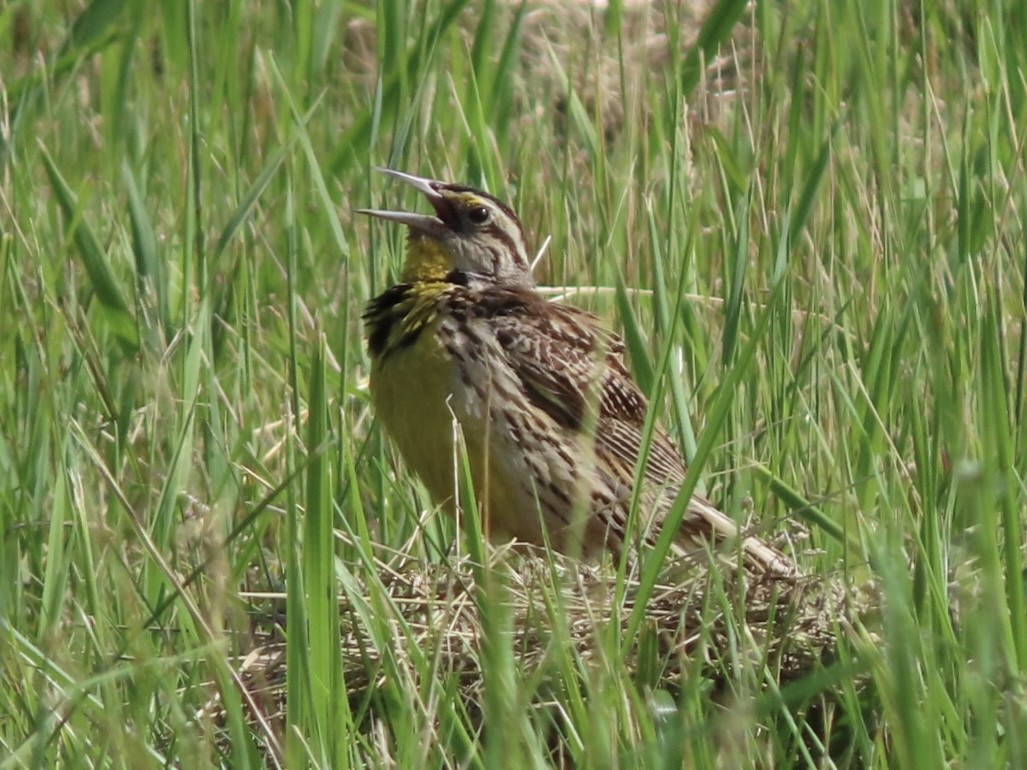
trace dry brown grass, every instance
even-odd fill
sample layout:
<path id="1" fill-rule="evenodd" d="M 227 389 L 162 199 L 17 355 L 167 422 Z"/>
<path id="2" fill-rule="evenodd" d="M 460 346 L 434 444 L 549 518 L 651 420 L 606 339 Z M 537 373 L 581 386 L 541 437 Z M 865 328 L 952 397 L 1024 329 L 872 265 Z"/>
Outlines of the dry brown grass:
<path id="1" fill-rule="evenodd" d="M 840 576 L 741 578 L 723 564 L 711 571 L 705 557 L 667 565 L 647 604 L 641 630 L 631 647 L 609 644 L 609 633 L 623 633 L 638 601 L 641 587 L 637 575 L 625 577 L 619 592 L 616 574 L 607 566 L 584 565 L 563 557 L 503 549 L 490 550 L 491 563 L 483 570 L 464 557 L 443 565 L 409 561 L 398 567 L 384 561 L 356 570 L 360 607 L 344 599 L 340 603 L 343 667 L 351 705 L 356 705 L 374 691 L 396 684 L 408 685 L 422 680 L 428 658 L 435 681 L 449 681 L 455 676 L 466 707 L 475 714 L 482 706 L 483 602 L 493 611 L 500 603 L 519 675 L 545 682 L 557 659 L 570 649 L 583 679 L 596 667 L 620 665 L 625 678 L 647 689 L 678 690 L 684 676 L 700 676 L 730 693 L 741 669 L 755 675 L 758 687 L 769 678 L 779 685 L 800 678 L 835 657 L 838 633 L 848 634 L 849 620 L 863 614 L 868 601 L 845 588 Z M 260 595 L 253 598 L 252 649 L 239 659 L 239 671 L 269 721 L 280 732 L 284 726 L 285 672 L 285 595 Z M 623 661 L 610 661 L 610 649 L 625 649 Z M 367 609 L 374 606 L 375 629 L 367 627 Z M 380 636 L 383 622 L 392 630 L 388 639 Z M 207 715 L 217 712 L 218 704 L 211 702 Z"/>

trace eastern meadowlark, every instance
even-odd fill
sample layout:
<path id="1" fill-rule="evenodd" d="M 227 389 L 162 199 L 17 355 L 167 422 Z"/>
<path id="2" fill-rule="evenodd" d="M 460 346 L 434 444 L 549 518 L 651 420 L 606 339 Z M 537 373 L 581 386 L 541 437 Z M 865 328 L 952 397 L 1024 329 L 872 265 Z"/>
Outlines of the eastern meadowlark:
<path id="1" fill-rule="evenodd" d="M 364 314 L 371 362 L 370 393 L 377 416 L 409 465 L 418 473 L 435 500 L 453 512 L 457 493 L 456 426 L 462 434 L 484 529 L 489 536 L 550 545 L 560 551 L 588 556 L 652 544 L 686 473 L 684 461 L 666 434 L 657 429 L 644 448 L 643 427 L 648 404 L 624 365 L 622 340 L 588 311 L 548 301 L 535 289 L 524 232 L 516 214 L 497 198 L 475 189 L 381 169 L 423 193 L 434 210 L 433 215 L 362 208 L 361 213 L 406 225 L 410 234 L 401 280 L 371 302 Z M 796 573 L 792 561 L 757 537 L 740 533 L 734 521 L 699 496 L 692 497 L 676 543 L 683 551 L 738 547 L 748 570 L 784 575 Z M 633 495 L 639 500 L 634 531 L 628 526 Z M 643 450 L 646 458 L 640 474 L 635 469 Z"/>

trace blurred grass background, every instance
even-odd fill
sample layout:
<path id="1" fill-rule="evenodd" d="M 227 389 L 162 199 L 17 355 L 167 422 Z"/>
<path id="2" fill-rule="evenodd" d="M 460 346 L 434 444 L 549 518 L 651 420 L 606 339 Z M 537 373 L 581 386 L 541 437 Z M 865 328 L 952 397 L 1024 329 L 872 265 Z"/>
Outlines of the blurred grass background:
<path id="1" fill-rule="evenodd" d="M 277 760 L 267 730 L 251 722 L 232 671 L 251 644 L 247 592 L 288 591 L 288 706 L 277 759 L 288 766 L 633 767 L 1027 767 L 1027 608 L 1024 601 L 1025 471 L 1027 20 L 1019 1 L 877 0 L 571 4 L 482 2 L 146 3 L 141 0 L 14 2 L 0 6 L 0 747 L 0 767 L 250 767 Z M 438 562 L 453 534 L 375 426 L 368 404 L 360 312 L 398 274 L 404 234 L 354 217 L 358 206 L 421 204 L 370 170 L 381 165 L 484 187 L 515 205 L 538 246 L 552 238 L 535 274 L 544 285 L 592 289 L 573 295 L 626 335 L 634 373 L 688 457 L 697 455 L 706 491 L 729 511 L 753 511 L 770 534 L 806 521 L 805 571 L 876 583 L 875 645 L 854 653 L 860 678 L 834 682 L 831 704 L 812 725 L 808 707 L 821 687 L 814 674 L 790 701 L 757 676 L 715 699 L 698 671 L 673 691 L 644 689 L 621 666 L 632 645 L 609 633 L 600 667 L 558 653 L 540 673 L 520 670 L 500 605 L 484 619 L 482 702 L 470 703 L 430 649 L 405 669 L 388 655 L 367 676 L 382 685 L 354 702 L 346 693 L 335 602 L 345 596 L 382 652 L 405 646 L 374 570 L 387 549 Z"/>

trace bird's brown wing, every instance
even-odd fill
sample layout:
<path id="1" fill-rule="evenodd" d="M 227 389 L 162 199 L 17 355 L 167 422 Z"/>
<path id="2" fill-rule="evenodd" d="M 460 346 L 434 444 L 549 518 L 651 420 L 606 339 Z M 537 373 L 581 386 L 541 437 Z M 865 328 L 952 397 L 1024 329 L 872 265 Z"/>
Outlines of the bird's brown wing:
<path id="1" fill-rule="evenodd" d="M 624 344 L 619 336 L 603 328 L 594 314 L 573 307 L 555 304 L 517 292 L 517 301 L 492 318 L 497 338 L 531 402 L 567 430 L 592 432 L 596 440 L 597 461 L 629 490 L 634 484 L 636 469 L 645 441 L 643 434 L 647 403 L 623 363 Z M 643 474 L 646 486 L 641 497 L 642 501 L 662 499 L 660 517 L 666 512 L 686 472 L 683 459 L 666 434 L 657 428 L 648 443 Z M 715 544 L 740 537 L 737 526 L 730 518 L 700 496 L 692 496 L 677 539 L 682 548 L 693 551 L 707 543 Z M 744 536 L 742 547 L 748 564 L 763 571 L 792 574 L 795 566 L 783 554 L 755 537 Z"/>

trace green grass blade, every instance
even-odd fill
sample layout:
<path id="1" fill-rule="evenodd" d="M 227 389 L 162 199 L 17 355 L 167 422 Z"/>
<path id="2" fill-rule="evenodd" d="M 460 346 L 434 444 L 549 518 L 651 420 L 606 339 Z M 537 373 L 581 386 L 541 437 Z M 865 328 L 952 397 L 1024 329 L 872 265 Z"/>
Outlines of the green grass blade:
<path id="1" fill-rule="evenodd" d="M 137 347 L 138 339 L 134 319 L 129 311 L 118 282 L 111 269 L 107 256 L 89 225 L 82 219 L 77 197 L 64 179 L 46 148 L 41 143 L 39 148 L 50 183 L 62 211 L 72 230 L 72 236 L 83 265 L 90 279 L 90 284 L 97 298 L 105 310 L 112 329 L 121 341 L 131 348 Z"/>
<path id="2" fill-rule="evenodd" d="M 151 220 L 143 202 L 132 168 L 127 163 L 122 166 L 122 178 L 126 191 L 129 209 L 136 274 L 136 288 L 139 305 L 148 325 L 158 325 L 170 331 L 169 288 Z"/>
<path id="3" fill-rule="evenodd" d="M 345 704 L 339 701 L 338 694 L 344 690 L 340 659 L 341 651 L 338 606 L 338 585 L 335 569 L 334 507 L 331 495 L 333 487 L 327 449 L 332 438 L 328 430 L 326 393 L 325 344 L 322 336 L 311 363 L 306 444 L 312 456 L 307 465 L 303 531 L 303 585 L 309 631 L 309 663 L 312 738 L 316 741 L 313 746 L 325 763 L 333 767 L 346 767 L 346 744 L 339 726 L 344 724 Z"/>
<path id="4" fill-rule="evenodd" d="M 698 38 L 682 64 L 680 76 L 681 93 L 687 98 L 698 84 L 705 68 L 729 36 L 749 4 L 743 0 L 719 0 L 708 12 L 700 30 Z"/>

